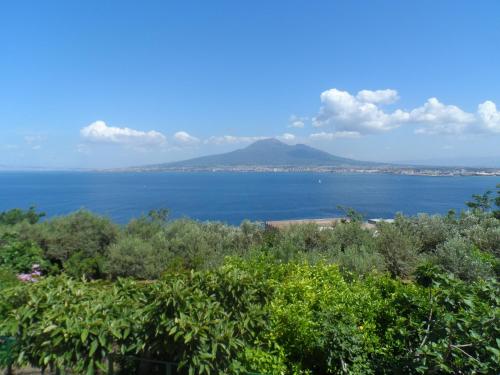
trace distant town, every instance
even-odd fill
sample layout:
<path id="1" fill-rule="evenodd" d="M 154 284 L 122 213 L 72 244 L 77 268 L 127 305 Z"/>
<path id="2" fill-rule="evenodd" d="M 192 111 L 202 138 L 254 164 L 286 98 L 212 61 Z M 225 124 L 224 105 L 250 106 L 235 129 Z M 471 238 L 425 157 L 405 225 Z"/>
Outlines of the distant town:
<path id="1" fill-rule="evenodd" d="M 400 167 L 394 166 L 360 167 L 318 166 L 253 166 L 244 165 L 240 166 L 199 167 L 181 167 L 149 166 L 121 169 L 116 169 L 106 170 L 106 172 L 209 172 L 239 172 L 244 173 L 257 172 L 268 173 L 270 172 L 283 173 L 311 172 L 316 173 L 354 173 L 377 174 L 389 174 L 415 176 L 500 176 L 500 168 L 439 167 L 411 166 Z"/>
<path id="2" fill-rule="evenodd" d="M 333 155 L 303 144 L 289 145 L 271 138 L 257 141 L 244 148 L 227 153 L 200 157 L 182 161 L 151 165 L 104 170 L 107 172 L 243 172 L 274 172 L 279 173 L 294 172 L 339 173 L 390 174 L 416 176 L 500 176 L 500 167 L 496 168 L 466 167 L 461 166 L 447 167 L 416 165 L 406 165 L 356 160 Z"/>

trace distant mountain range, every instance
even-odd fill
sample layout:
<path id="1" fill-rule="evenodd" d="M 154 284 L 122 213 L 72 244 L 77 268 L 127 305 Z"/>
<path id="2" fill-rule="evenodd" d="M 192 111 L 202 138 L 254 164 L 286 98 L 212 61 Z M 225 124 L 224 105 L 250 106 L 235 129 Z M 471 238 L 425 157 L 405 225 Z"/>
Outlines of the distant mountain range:
<path id="1" fill-rule="evenodd" d="M 411 175 L 442 176 L 465 175 L 485 175 L 496 176 L 500 175 L 500 169 L 427 166 L 419 165 L 383 163 L 357 160 L 336 156 L 303 144 L 289 145 L 275 139 L 271 138 L 257 141 L 244 148 L 227 153 L 205 156 L 182 161 L 135 167 L 103 170 L 110 172 L 147 172 L 188 171 L 226 171 L 249 172 L 320 172 L 385 173 Z"/>
<path id="2" fill-rule="evenodd" d="M 500 176 L 500 168 L 484 167 L 443 166 L 415 163 L 385 163 L 369 161 L 363 161 L 341 157 L 303 144 L 290 145 L 273 138 L 256 141 L 244 148 L 221 154 L 212 155 L 174 162 L 123 168 L 99 169 L 93 171 L 106 172 L 156 172 L 181 171 L 185 172 L 196 171 L 271 172 L 313 172 L 384 173 L 408 175 L 439 176 Z M 10 168 L 0 164 L 0 171 L 21 170 L 30 171 L 61 170 L 63 169 L 32 168 Z"/>
<path id="3" fill-rule="evenodd" d="M 212 168 L 233 167 L 292 167 L 318 167 L 322 166 L 339 167 L 347 167 L 372 166 L 376 163 L 355 160 L 336 156 L 303 144 L 289 145 L 282 142 L 276 139 L 271 138 L 254 142 L 245 148 L 226 153 L 201 157 L 182 161 L 153 165 L 148 167 L 154 169 Z"/>

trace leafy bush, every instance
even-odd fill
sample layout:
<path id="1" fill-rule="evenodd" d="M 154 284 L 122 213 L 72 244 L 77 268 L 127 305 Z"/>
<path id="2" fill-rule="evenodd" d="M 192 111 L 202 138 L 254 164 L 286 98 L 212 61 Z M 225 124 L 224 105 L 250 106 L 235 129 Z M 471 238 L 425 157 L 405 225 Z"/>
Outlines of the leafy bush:
<path id="1" fill-rule="evenodd" d="M 85 252 L 81 251 L 77 251 L 72 253 L 68 260 L 63 263 L 63 268 L 67 275 L 75 278 L 79 278 L 83 277 L 92 279 L 96 279 L 103 278 L 105 274 L 104 265 L 105 259 L 103 255 L 99 254 L 89 257 Z"/>
<path id="2" fill-rule="evenodd" d="M 7 289 L 12 287 L 18 284 L 19 283 L 15 273 L 12 269 L 2 266 L 0 266 L 0 293 L 1 293 L 3 289 Z"/>
<path id="3" fill-rule="evenodd" d="M 164 270 L 167 269 L 169 261 L 171 257 L 168 252 L 161 248 L 155 248 L 151 242 L 135 237 L 126 236 L 122 238 L 110 247 L 107 254 L 105 268 L 107 275 L 113 278 L 122 277 L 132 277 L 140 279 L 155 279 L 159 278 Z"/>
<path id="4" fill-rule="evenodd" d="M 340 372 L 361 373 L 367 369 L 368 354 L 373 350 L 373 343 L 369 338 L 371 314 L 378 302 L 372 298 L 368 291 L 349 285 L 343 278 L 337 266 L 331 265 L 320 265 L 314 266 L 289 264 L 284 279 L 278 280 L 275 297 L 271 302 L 271 320 L 268 334 L 284 349 L 287 362 L 295 364 L 295 369 L 307 370 L 313 373 L 331 373 Z"/>
<path id="5" fill-rule="evenodd" d="M 432 307 L 424 337 L 416 352 L 415 368 L 420 373 L 441 373 L 446 374 L 469 373 L 482 373 L 487 374 L 497 372 L 500 361 L 500 327 L 498 323 L 500 319 L 499 293 L 500 289 L 498 282 L 492 279 L 479 281 L 475 283 L 465 282 L 459 280 L 437 272 L 432 272 L 432 287 L 430 291 Z"/>
<path id="6" fill-rule="evenodd" d="M 332 259 L 334 263 L 338 263 L 342 270 L 360 275 L 370 274 L 372 271 L 385 272 L 386 268 L 385 262 L 383 256 L 372 248 L 364 246 L 359 247 L 353 246 L 349 246 L 345 251 L 340 253 Z"/>
<path id="7" fill-rule="evenodd" d="M 373 242 L 373 234 L 369 231 L 363 228 L 360 222 L 356 221 L 352 222 L 343 223 L 339 224 L 334 227 L 330 234 L 330 240 L 333 247 L 342 251 L 350 247 L 368 247 L 372 246 Z"/>
<path id="8" fill-rule="evenodd" d="M 45 213 L 41 212 L 41 213 L 36 212 L 35 207 L 31 207 L 27 210 L 18 209 L 18 208 L 3 212 L 0 212 L 0 225 L 6 225 L 11 226 L 20 223 L 24 221 L 28 222 L 30 224 L 34 224 L 38 222 L 41 218 L 45 216 Z"/>
<path id="9" fill-rule="evenodd" d="M 382 223 L 377 226 L 377 235 L 375 241 L 376 250 L 384 257 L 386 268 L 393 277 L 400 277 L 405 278 L 411 275 L 418 264 L 420 259 L 419 254 L 420 244 L 417 238 L 404 233 L 396 226 L 389 223 Z"/>
<path id="10" fill-rule="evenodd" d="M 425 214 L 421 214 L 415 217 L 408 217 L 400 215 L 396 216 L 395 224 L 402 232 L 411 237 L 414 237 L 418 239 L 420 247 L 419 251 L 430 253 L 435 251 L 438 246 L 454 235 L 454 221 L 452 217 L 445 217 L 437 215 L 431 216 Z"/>
<path id="11" fill-rule="evenodd" d="M 499 220 L 500 220 L 500 184 L 497 184 L 496 186 L 497 190 L 497 192 L 496 190 L 497 195 L 494 200 L 496 208 L 493 212 L 494 217 Z"/>
<path id="12" fill-rule="evenodd" d="M 33 265 L 36 264 L 40 265 L 43 269 L 47 269 L 48 267 L 47 261 L 44 259 L 42 250 L 34 244 L 30 242 L 20 240 L 15 233 L 5 233 L 0 236 L 0 267 L 7 267 L 18 273 L 27 272 L 31 270 Z"/>
<path id="13" fill-rule="evenodd" d="M 169 273 L 156 282 L 141 282 L 120 279 L 114 283 L 75 281 L 63 276 L 46 278 L 38 283 L 7 289 L 0 296 L 1 331 L 15 335 L 18 343 L 18 361 L 44 366 L 50 364 L 70 368 L 77 373 L 91 373 L 105 366 L 108 358 L 113 357 L 118 363 L 127 364 L 121 358 L 131 355 L 156 360 L 177 361 L 185 373 L 244 373 L 248 371 L 291 374 L 324 373 L 491 373 L 497 368 L 499 347 L 495 338 L 500 337 L 499 316 L 500 287 L 494 279 L 465 282 L 428 267 L 418 269 L 415 283 L 402 282 L 379 274 L 346 277 L 336 265 L 297 263 L 280 264 L 271 257 L 260 254 L 246 260 L 235 257 L 214 271 Z M 126 372 L 148 374 L 151 369 L 143 362 L 140 366 L 128 365 Z"/>
<path id="14" fill-rule="evenodd" d="M 500 257 L 500 221 L 492 217 L 486 216 L 475 216 L 471 218 L 469 214 L 469 217 L 463 219 L 463 223 L 468 223 L 461 229 L 461 235 L 474 244 L 478 248 L 483 251 L 489 252 L 498 257 Z"/>
<path id="15" fill-rule="evenodd" d="M 146 332 L 150 332 L 148 347 L 156 349 L 154 353 L 147 352 L 157 358 L 169 358 L 180 362 L 181 367 L 187 367 L 201 374 L 216 372 L 239 373 L 244 370 L 238 358 L 247 346 L 251 346 L 252 339 L 265 325 L 263 306 L 266 299 L 266 287 L 260 288 L 266 281 L 255 280 L 250 274 L 230 266 L 214 272 L 171 274 L 166 276 L 164 280 L 153 285 L 154 299 L 145 307 Z"/>
<path id="16" fill-rule="evenodd" d="M 108 219 L 93 214 L 87 211 L 81 210 L 64 217 L 59 217 L 34 225 L 21 224 L 13 228 L 21 239 L 34 242 L 42 249 L 46 259 L 62 268 L 65 263 L 74 255 L 80 261 L 90 258 L 98 258 L 104 254 L 108 246 L 116 240 L 120 229 Z M 83 275 L 79 269 L 70 269 L 69 266 L 78 264 L 74 260 L 67 263 L 65 269 L 71 274 L 78 277 Z M 82 271 L 84 271 L 89 267 L 84 267 Z"/>
<path id="17" fill-rule="evenodd" d="M 135 351 L 137 338 L 129 335 L 138 331 L 134 328 L 140 321 L 140 303 L 144 300 L 141 287 L 132 283 L 119 283 L 113 286 L 99 283 L 75 282 L 65 277 L 49 278 L 24 288 L 26 303 L 13 309 L 5 320 L 3 326 L 15 335 L 19 349 L 18 362 L 22 363 L 27 362 L 43 368 L 51 364 L 63 368 L 70 367 L 78 373 L 92 373 L 98 368 L 103 368 L 108 354 L 114 352 L 129 353 Z"/>
<path id="18" fill-rule="evenodd" d="M 158 360 L 180 362 L 180 374 L 239 373 L 253 372 L 289 375 L 344 373 L 358 374 L 413 373 L 496 373 L 500 362 L 499 322 L 500 222 L 488 208 L 494 202 L 487 196 L 476 196 L 473 209 L 459 215 L 406 217 L 398 216 L 394 224 L 382 223 L 374 230 L 366 230 L 357 220 L 326 229 L 313 225 L 297 225 L 278 231 L 264 229 L 261 224 L 246 222 L 234 227 L 215 222 L 203 223 L 186 219 L 169 221 L 167 211 L 157 209 L 121 228 L 106 219 L 84 211 L 42 222 L 34 211 L 11 211 L 1 214 L 0 233 L 0 334 L 14 335 L 17 340 L 17 363 L 71 368 L 73 372 L 92 374 L 104 369 L 112 357 L 121 373 L 152 374 L 153 370 L 147 363 L 130 361 L 129 356 Z M 32 264 L 41 264 L 46 274 L 58 274 L 53 269 L 58 266 L 61 275 L 39 278 L 38 283 L 20 283 L 15 273 L 31 270 Z"/>
<path id="19" fill-rule="evenodd" d="M 125 228 L 126 234 L 146 240 L 150 239 L 164 228 L 167 222 L 168 214 L 168 210 L 164 209 L 158 210 L 153 210 L 149 212 L 147 216 L 143 215 L 137 219 L 133 219 L 129 222 Z"/>
<path id="20" fill-rule="evenodd" d="M 481 258 L 479 250 L 475 249 L 474 245 L 462 238 L 458 237 L 449 240 L 439 247 L 436 252 L 434 258 L 434 262 L 446 271 L 451 273 L 464 280 L 474 280 L 478 278 L 488 278 L 494 275 L 494 271 L 491 263 L 486 260 Z"/>
<path id="21" fill-rule="evenodd" d="M 119 280 L 115 285 L 98 282 L 78 282 L 63 276 L 45 279 L 34 285 L 25 287 L 27 302 L 19 306 L 11 307 L 2 323 L 4 329 L 15 335 L 19 347 L 18 362 L 26 361 L 41 367 L 53 364 L 61 368 L 70 367 L 77 373 L 92 372 L 99 368 L 104 369 L 108 358 L 129 355 L 179 362 L 181 367 L 194 369 L 201 374 L 230 369 L 233 374 L 243 371 L 242 364 L 236 359 L 265 323 L 262 307 L 266 301 L 265 288 L 261 288 L 250 275 L 233 267 L 225 267 L 215 272 L 172 274 L 153 284 Z"/>
<path id="22" fill-rule="evenodd" d="M 239 254 L 246 250 L 241 245 L 240 241 L 243 237 L 243 244 L 250 240 L 248 234 L 243 233 L 239 228 L 230 227 L 218 222 L 199 223 L 191 220 L 182 219 L 168 224 L 157 239 L 159 244 L 165 248 L 176 259 L 182 259 L 184 267 L 190 269 L 206 269 L 216 267 L 222 264 L 225 256 Z"/>

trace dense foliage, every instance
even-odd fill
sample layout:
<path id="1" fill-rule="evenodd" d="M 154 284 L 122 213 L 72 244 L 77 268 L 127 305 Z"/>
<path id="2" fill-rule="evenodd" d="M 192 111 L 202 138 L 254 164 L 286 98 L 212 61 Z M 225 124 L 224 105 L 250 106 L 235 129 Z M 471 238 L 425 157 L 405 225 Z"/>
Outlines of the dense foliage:
<path id="1" fill-rule="evenodd" d="M 105 218 L 84 211 L 43 221 L 34 209 L 8 211 L 0 216 L 0 334 L 15 336 L 17 361 L 42 367 L 52 365 L 87 374 L 105 372 L 111 358 L 121 373 L 153 374 L 154 370 L 150 363 L 127 360 L 134 357 L 179 363 L 179 371 L 194 374 L 259 372 L 264 374 L 359 374 L 464 373 L 496 374 L 500 367 L 500 222 L 498 215 L 499 200 L 488 194 L 473 196 L 468 211 L 440 216 L 419 215 L 415 217 L 397 216 L 395 223 L 382 223 L 373 229 L 365 229 L 357 218 L 324 231 L 314 225 L 299 225 L 280 230 L 267 229 L 257 223 L 243 222 L 239 228 L 212 222 L 202 223 L 185 219 L 171 221 L 166 210 L 153 211 L 121 228 Z M 44 276 L 29 283 L 19 282 L 19 275 L 30 271 L 37 264 Z"/>

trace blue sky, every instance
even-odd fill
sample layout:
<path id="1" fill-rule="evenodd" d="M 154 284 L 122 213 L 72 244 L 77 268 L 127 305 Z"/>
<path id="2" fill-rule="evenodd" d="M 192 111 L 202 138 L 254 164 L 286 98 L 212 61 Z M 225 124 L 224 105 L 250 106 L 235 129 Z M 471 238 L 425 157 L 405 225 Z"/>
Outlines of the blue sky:
<path id="1" fill-rule="evenodd" d="M 486 1 L 223 1 L 12 1 L 1 5 L 0 18 L 0 166 L 93 167 L 113 167 L 170 161 L 240 148 L 261 137 L 277 137 L 289 143 L 306 143 L 341 156 L 380 161 L 426 161 L 438 163 L 500 164 L 500 1 Z"/>

